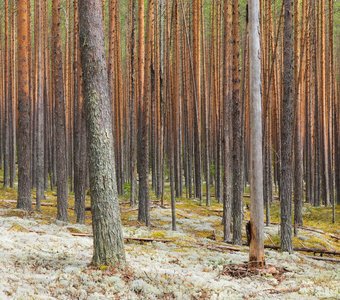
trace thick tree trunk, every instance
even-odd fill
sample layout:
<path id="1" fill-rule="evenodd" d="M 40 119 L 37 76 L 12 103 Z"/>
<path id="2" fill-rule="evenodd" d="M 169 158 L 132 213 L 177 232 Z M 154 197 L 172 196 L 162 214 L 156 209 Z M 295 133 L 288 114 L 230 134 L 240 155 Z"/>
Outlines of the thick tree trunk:
<path id="1" fill-rule="evenodd" d="M 125 257 L 116 182 L 114 161 L 111 108 L 109 97 L 109 93 L 107 69 L 104 52 L 104 37 L 103 32 L 101 0 L 79 1 L 80 40 L 81 56 L 84 80 L 84 98 L 86 111 L 87 129 L 88 158 L 89 162 L 92 218 L 92 222 L 94 239 L 94 246 L 93 265 L 115 265 L 125 263 Z"/>
<path id="2" fill-rule="evenodd" d="M 249 260 L 252 266 L 263 267 L 265 263 L 264 258 L 264 233 L 263 186 L 263 173 L 262 150 L 262 114 L 261 91 L 261 68 L 260 27 L 260 22 L 259 17 L 260 13 L 259 0 L 251 0 L 249 3 L 249 51 L 250 93 L 250 146 L 251 174 L 250 178 L 251 194 L 250 230 L 250 245 Z"/>

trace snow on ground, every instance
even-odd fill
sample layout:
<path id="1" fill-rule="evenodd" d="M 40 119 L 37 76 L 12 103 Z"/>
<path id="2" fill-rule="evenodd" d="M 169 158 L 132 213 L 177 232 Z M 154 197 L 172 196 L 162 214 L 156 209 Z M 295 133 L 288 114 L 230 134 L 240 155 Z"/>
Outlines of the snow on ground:
<path id="1" fill-rule="evenodd" d="M 198 246 L 194 246 L 191 237 L 182 232 L 178 233 L 166 232 L 168 237 L 172 237 L 175 242 L 166 244 L 157 242 L 141 245 L 137 243 L 125 245 L 128 264 L 128 270 L 117 274 L 104 269 L 98 270 L 89 267 L 92 253 L 92 239 L 88 237 L 75 237 L 71 235 L 69 227 L 84 232 L 91 232 L 89 226 L 45 224 L 30 218 L 23 219 L 16 217 L 0 217 L 0 299 L 323 299 L 336 299 L 339 295 L 340 272 L 336 265 L 312 260 L 297 254 L 291 255 L 270 251 L 266 252 L 267 263 L 282 267 L 286 267 L 289 271 L 281 283 L 271 276 L 258 276 L 238 279 L 220 274 L 224 264 L 247 262 L 247 253 L 240 252 L 230 253 L 222 253 L 208 250 Z M 149 236 L 150 232 L 146 228 L 124 227 L 124 236 Z M 189 241 L 190 246 L 176 242 L 181 241 Z M 202 239 L 201 243 L 209 243 Z"/>

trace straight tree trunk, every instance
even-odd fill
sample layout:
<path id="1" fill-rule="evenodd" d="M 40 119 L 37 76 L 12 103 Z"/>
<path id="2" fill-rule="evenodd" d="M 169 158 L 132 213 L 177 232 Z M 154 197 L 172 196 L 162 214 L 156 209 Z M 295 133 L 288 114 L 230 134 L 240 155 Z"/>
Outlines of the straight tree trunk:
<path id="1" fill-rule="evenodd" d="M 201 172 L 202 168 L 201 155 L 201 133 L 200 118 L 201 96 L 201 32 L 200 28 L 201 22 L 201 0 L 193 0 L 193 55 L 194 97 L 194 133 L 195 173 L 195 196 L 200 199 L 200 204 L 202 204 L 202 187 Z"/>
<path id="2" fill-rule="evenodd" d="M 336 215 L 335 191 L 336 191 L 335 187 L 336 177 L 335 172 L 336 174 L 336 158 L 334 154 L 336 147 L 337 138 L 336 135 L 336 128 L 337 124 L 336 120 L 336 103 L 337 97 L 336 92 L 334 68 L 334 40 L 333 36 L 334 32 L 334 0 L 328 0 L 329 14 L 329 47 L 330 51 L 329 58 L 330 69 L 329 82 L 329 87 L 332 111 L 330 118 L 333 122 L 329 125 L 332 126 L 332 134 L 329 135 L 332 137 L 332 145 L 330 153 L 333 154 L 333 164 L 330 170 L 331 184 L 331 188 L 332 194 L 331 192 L 332 215 L 332 222 L 335 223 Z"/>
<path id="3" fill-rule="evenodd" d="M 10 23 L 9 20 L 9 4 L 8 0 L 5 0 L 5 19 L 4 23 L 5 29 L 4 58 L 4 85 L 5 89 L 4 96 L 5 96 L 4 103 L 4 115 L 3 138 L 4 136 L 3 145 L 3 150 L 4 156 L 3 154 L 4 164 L 4 188 L 9 187 L 9 119 L 9 111 L 8 113 L 10 90 L 10 75 L 9 77 L 10 60 L 9 34 Z M 21 2 L 19 6 L 24 6 Z"/>
<path id="4" fill-rule="evenodd" d="M 36 151 L 37 149 L 36 158 L 36 210 L 40 210 L 40 204 L 42 199 L 44 199 L 45 182 L 44 169 L 44 162 L 45 158 L 44 147 L 44 105 L 44 82 L 43 78 L 44 70 L 43 31 L 43 6 L 41 0 L 36 0 L 36 9 L 38 16 L 35 16 L 38 20 L 37 32 L 35 33 L 39 36 L 37 38 L 38 44 L 36 45 L 38 53 L 37 63 L 38 69 L 36 70 L 38 79 L 37 82 L 36 92 L 37 98 L 36 100 L 37 104 L 37 136 Z"/>
<path id="5" fill-rule="evenodd" d="M 4 81 L 4 63 L 5 65 L 4 57 L 5 57 L 3 53 L 4 53 L 3 43 L 0 43 L 0 94 L 0 115 L 1 119 L 0 124 L 0 170 L 4 169 L 3 168 L 3 142 L 2 144 L 3 138 L 3 116 L 4 100 L 5 96 Z M 3 39 L 4 33 L 4 31 L 2 27 L 0 27 L 0 39 Z"/>
<path id="6" fill-rule="evenodd" d="M 15 107 L 17 102 L 17 74 L 16 47 L 17 43 L 16 16 L 16 6 L 14 2 L 12 2 L 11 7 L 11 15 L 10 19 L 11 25 L 11 32 L 10 55 L 10 68 L 9 66 L 11 83 L 10 86 L 11 90 L 9 99 L 10 99 L 8 108 L 9 116 L 8 120 L 9 122 L 9 163 L 10 187 L 13 188 L 14 187 L 14 183 L 16 171 L 16 156 L 15 154 L 16 142 L 15 138 L 16 134 L 16 111 Z M 30 31 L 30 26 L 28 26 L 28 34 Z M 30 52 L 29 52 L 28 56 L 31 57 Z M 30 11 L 28 3 L 28 11 Z M 30 43 L 30 41 L 27 42 Z"/>
<path id="7" fill-rule="evenodd" d="M 231 119 L 232 113 L 232 82 L 231 78 L 232 70 L 232 55 L 231 32 L 229 29 L 232 24 L 232 5 L 231 0 L 227 0 L 224 4 L 224 13 L 225 17 L 224 32 L 225 37 L 224 46 L 224 58 L 223 81 L 223 158 L 224 169 L 223 178 L 223 214 L 224 236 L 224 241 L 229 242 L 231 237 L 232 199 L 232 180 L 233 176 L 232 169 L 232 146 L 231 142 L 232 134 L 232 123 Z"/>
<path id="8" fill-rule="evenodd" d="M 146 37 L 147 42 L 145 56 L 144 86 L 142 102 L 143 101 L 141 112 L 140 126 L 139 130 L 141 135 L 140 142 L 140 149 L 139 156 L 140 154 L 139 183 L 140 181 L 139 190 L 139 203 L 143 205 L 139 209 L 138 221 L 145 221 L 146 226 L 150 226 L 150 210 L 149 189 L 148 184 L 149 162 L 149 138 L 150 116 L 150 101 L 152 93 L 151 80 L 151 71 L 152 65 L 151 54 L 153 41 L 154 11 L 154 0 L 148 0 L 148 16 L 147 39 Z M 144 208 L 144 213 L 140 212 Z"/>
<path id="9" fill-rule="evenodd" d="M 242 172 L 242 155 L 241 157 L 242 149 L 242 126 L 241 122 L 242 118 L 242 105 L 240 95 L 239 57 L 240 53 L 239 40 L 239 0 L 233 0 L 233 21 L 232 28 L 233 50 L 233 59 L 232 80 L 233 84 L 232 89 L 232 104 L 233 144 L 232 166 L 233 176 L 233 200 L 232 204 L 233 218 L 233 244 L 242 244 L 242 221 L 243 217 L 242 206 L 242 191 L 243 187 L 242 182 L 243 177 Z"/>
<path id="10" fill-rule="evenodd" d="M 143 196 L 143 192 L 145 192 L 141 186 L 146 179 L 147 182 L 147 178 L 142 178 L 141 171 L 141 162 L 140 164 L 141 156 L 141 137 L 142 133 L 141 126 L 142 122 L 141 118 L 143 109 L 144 89 L 144 83 L 145 61 L 145 26 L 144 22 L 145 12 L 145 7 L 144 0 L 138 0 L 138 38 L 139 42 L 138 47 L 138 106 L 137 104 L 138 110 L 138 151 L 137 151 L 139 183 L 138 206 L 138 221 L 142 222 L 146 222 L 145 207 L 146 205 L 145 200 L 145 196 Z"/>
<path id="11" fill-rule="evenodd" d="M 326 10 L 325 5 L 327 1 L 320 1 L 321 19 L 321 25 L 320 23 L 321 31 L 321 73 L 320 77 L 321 81 L 321 109 L 322 117 L 321 115 L 322 124 L 321 129 L 322 127 L 322 152 L 321 156 L 323 160 L 322 163 L 323 167 L 322 182 L 322 194 L 324 205 L 327 206 L 330 204 L 330 193 L 329 170 L 329 158 L 328 127 L 328 101 L 327 97 L 326 68 Z"/>
<path id="12" fill-rule="evenodd" d="M 209 102 L 208 79 L 207 65 L 206 60 L 206 44 L 203 39 L 202 45 L 202 49 L 203 49 L 202 53 L 203 61 L 202 63 L 203 67 L 203 79 L 204 83 L 203 88 L 204 92 L 203 93 L 203 97 L 202 101 L 203 101 L 202 107 L 203 113 L 202 113 L 204 120 L 203 119 L 204 125 L 204 137 L 205 143 L 204 164 L 206 184 L 205 183 L 206 189 L 206 206 L 211 206 L 210 187 L 210 162 L 209 143 L 210 145 L 209 129 L 211 125 L 209 122 L 209 109 L 210 111 Z M 201 18 L 202 25 L 201 27 L 202 37 L 206 36 L 205 35 L 205 29 L 204 18 Z M 201 11 L 202 16 L 204 11 Z"/>
<path id="13" fill-rule="evenodd" d="M 262 150 L 262 114 L 261 91 L 261 58 L 260 35 L 260 9 L 259 0 L 251 0 L 249 3 L 249 51 L 250 93 L 250 149 L 251 171 L 250 181 L 251 193 L 250 232 L 250 245 L 249 260 L 252 266 L 259 267 L 263 267 L 265 263 L 264 254 L 264 218 L 263 195 L 263 173 Z"/>
<path id="14" fill-rule="evenodd" d="M 292 252 L 292 176 L 292 147 L 294 106 L 293 99 L 294 72 L 293 57 L 293 35 L 292 0 L 284 0 L 284 33 L 283 37 L 284 41 L 283 48 L 283 98 L 282 107 L 281 130 L 281 170 L 280 191 L 281 213 L 281 247 L 282 251 Z"/>
<path id="15" fill-rule="evenodd" d="M 61 43 L 61 23 L 60 19 L 61 9 L 61 5 L 60 0 L 53 0 L 52 13 L 53 16 L 52 21 L 53 49 L 53 64 L 55 107 L 56 137 L 56 159 L 57 163 L 56 167 L 57 175 L 57 219 L 64 222 L 68 222 L 68 198 L 67 167 L 67 158 L 66 135 L 65 103 L 63 77 L 63 63 Z"/>
<path id="16" fill-rule="evenodd" d="M 85 222 L 85 208 L 86 186 L 87 177 L 86 140 L 86 124 L 84 106 L 82 69 L 80 59 L 79 32 L 79 7 L 78 0 L 75 0 L 74 5 L 74 79 L 75 77 L 74 85 L 74 182 L 75 204 L 76 221 L 81 224 Z"/>
<path id="17" fill-rule="evenodd" d="M 31 173 L 30 164 L 31 160 L 30 119 L 30 105 L 29 82 L 29 46 L 29 24 L 30 20 L 29 16 L 30 12 L 28 10 L 27 1 L 23 0 L 18 0 L 18 38 L 19 42 L 18 53 L 18 61 L 19 65 L 18 74 L 18 109 L 19 113 L 18 117 L 19 121 L 18 136 L 18 197 L 17 208 L 26 210 L 28 211 L 32 209 L 31 194 Z M 12 98 L 7 100 L 12 101 Z"/>
<path id="18" fill-rule="evenodd" d="M 294 234 L 297 235 L 297 227 L 302 225 L 303 185 L 303 156 L 302 133 L 302 126 L 301 126 L 303 117 L 302 104 L 303 99 L 300 90 L 301 83 L 299 82 L 300 72 L 302 72 L 302 68 L 300 54 L 303 55 L 303 53 L 300 53 L 300 37 L 299 39 L 300 34 L 303 34 L 303 23 L 300 28 L 299 15 L 299 8 L 298 1 L 294 1 L 294 47 L 295 51 L 294 65 L 295 71 L 294 75 L 295 79 L 295 107 L 296 111 L 295 126 L 295 130 L 294 157 Z"/>
<path id="19" fill-rule="evenodd" d="M 117 191 L 113 147 L 111 107 L 109 96 L 108 75 L 104 52 L 104 37 L 102 21 L 102 9 L 100 0 L 79 1 L 80 46 L 84 80 L 84 98 L 86 111 L 87 131 L 88 157 L 89 163 L 92 219 L 92 223 L 94 239 L 94 253 L 92 263 L 97 266 L 103 265 L 116 266 L 125 263 L 125 256 Z"/>
<path id="20" fill-rule="evenodd" d="M 130 204 L 132 206 L 136 205 L 137 185 L 136 152 L 136 100 L 135 102 L 136 95 L 135 86 L 136 88 L 135 79 L 135 25 L 136 22 L 135 17 L 135 0 L 130 0 L 130 37 L 130 79 L 129 94 L 130 116 L 130 183 L 131 187 Z"/>

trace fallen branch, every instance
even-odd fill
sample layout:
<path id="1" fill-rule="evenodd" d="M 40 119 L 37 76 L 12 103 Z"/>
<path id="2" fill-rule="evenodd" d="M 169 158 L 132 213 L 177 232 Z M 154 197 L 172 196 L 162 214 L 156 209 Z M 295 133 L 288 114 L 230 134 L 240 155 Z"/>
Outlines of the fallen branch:
<path id="1" fill-rule="evenodd" d="M 294 288 L 290 288 L 282 289 L 276 290 L 278 289 L 273 289 L 269 290 L 269 293 L 272 294 L 283 294 L 297 292 L 300 290 L 300 287 L 296 287 Z"/>
<path id="2" fill-rule="evenodd" d="M 233 251 L 238 252 L 242 250 L 241 248 L 234 247 L 230 246 L 220 245 L 209 245 L 200 243 L 196 243 L 197 246 L 203 247 L 209 250 L 220 252 L 224 252 L 225 250 L 229 251 Z"/>
<path id="3" fill-rule="evenodd" d="M 336 235 L 330 234 L 329 235 L 330 237 L 336 239 L 338 242 L 340 239 L 340 237 Z"/>
<path id="4" fill-rule="evenodd" d="M 249 198 L 252 196 L 249 194 L 243 194 L 243 197 L 245 198 Z M 278 200 L 279 200 L 279 197 L 277 196 L 273 196 L 273 199 Z"/>
<path id="5" fill-rule="evenodd" d="M 56 204 L 47 202 L 42 202 L 41 201 L 40 206 L 47 207 L 55 207 L 56 209 L 57 205 Z M 18 200 L 1 199 L 0 198 L 0 202 L 11 203 L 15 203 L 16 205 L 17 201 Z M 89 207 L 85 207 L 85 211 L 91 211 L 91 207 L 87 206 Z M 73 210 L 76 208 L 72 207 L 69 207 L 69 209 Z M 32 205 L 36 205 L 36 202 L 32 202 Z"/>
<path id="6" fill-rule="evenodd" d="M 223 210 L 219 209 L 208 209 L 209 212 L 222 213 L 223 213 Z"/>
<path id="7" fill-rule="evenodd" d="M 205 248 L 209 250 L 221 252 L 223 252 L 227 250 L 230 251 L 241 251 L 241 248 L 231 247 L 232 246 L 216 245 L 208 245 L 200 243 L 196 243 L 195 246 L 197 246 Z M 169 243 L 174 241 L 170 239 L 165 239 L 145 238 L 130 237 L 126 237 L 124 238 L 126 242 L 136 241 L 141 242 L 154 242 Z M 73 236 L 80 237 L 93 237 L 93 234 L 87 233 L 77 233 L 71 232 L 69 233 Z"/>
<path id="8" fill-rule="evenodd" d="M 68 232 L 73 236 L 78 237 L 93 237 L 93 234 L 87 233 L 72 232 Z"/>
<path id="9" fill-rule="evenodd" d="M 168 239 L 163 239 L 147 238 L 142 238 L 128 237 L 124 237 L 125 241 L 129 242 L 133 241 L 144 242 L 153 242 L 168 243 L 173 241 L 174 240 Z"/>
<path id="10" fill-rule="evenodd" d="M 165 239 L 147 238 L 130 237 L 126 237 L 123 239 L 127 242 L 133 242 L 135 241 L 143 243 L 144 242 L 155 242 L 168 243 L 174 241 L 170 239 Z M 93 234 L 87 233 L 77 233 L 71 232 L 69 233 L 73 236 L 80 237 L 93 237 Z"/>
<path id="11" fill-rule="evenodd" d="M 340 260 L 335 258 L 324 257 L 316 256 L 307 256 L 307 257 L 315 260 L 324 261 L 338 263 L 340 263 Z"/>
<path id="12" fill-rule="evenodd" d="M 322 249 L 308 248 L 302 247 L 300 248 L 295 248 L 292 250 L 299 252 L 304 252 L 317 254 L 321 254 L 340 256 L 340 252 L 338 251 L 333 251 Z M 228 251 L 234 251 L 238 252 L 242 250 L 241 248 L 229 246 L 219 245 L 208 245 L 200 243 L 195 244 L 202 247 L 203 247 L 209 250 L 221 252 Z M 141 238 L 127 237 L 125 239 L 128 243 L 129 241 L 150 242 L 159 242 L 166 243 L 173 242 L 173 240 L 169 239 L 163 239 L 145 238 Z M 90 237 L 94 236 L 92 234 L 84 233 L 72 233 L 70 234 L 74 236 L 85 237 Z M 280 246 L 272 245 L 265 245 L 264 248 L 268 249 L 277 250 L 281 250 Z"/>
<path id="13" fill-rule="evenodd" d="M 239 252 L 241 251 L 241 249 L 229 247 L 213 246 L 205 246 L 208 250 L 220 252 L 225 252 L 225 250 Z"/>
<path id="14" fill-rule="evenodd" d="M 52 203 L 45 202 L 41 202 L 40 205 L 43 206 L 51 207 L 55 207 L 57 206 Z M 1 199 L 0 200 L 2 202 L 11 203 L 15 203 L 16 205 L 17 201 L 17 200 Z M 36 202 L 32 202 L 32 205 L 36 205 Z"/>
<path id="15" fill-rule="evenodd" d="M 326 235 L 337 240 L 338 242 L 340 239 L 340 237 L 336 235 L 329 233 L 326 232 L 320 229 L 315 228 L 311 227 L 303 226 L 299 226 L 298 229 L 301 229 L 307 231 L 315 232 L 321 234 Z M 270 222 L 270 225 L 280 225 L 280 223 L 276 222 Z"/>
<path id="16" fill-rule="evenodd" d="M 310 227 L 304 226 L 300 226 L 297 228 L 302 229 L 308 231 L 314 232 L 322 234 L 327 234 L 322 230 Z"/>
<path id="17" fill-rule="evenodd" d="M 301 287 L 297 287 L 293 288 L 279 289 L 267 289 L 260 291 L 249 294 L 245 299 L 251 298 L 255 298 L 259 293 L 279 294 L 284 294 L 297 292 L 299 291 Z"/>
<path id="18" fill-rule="evenodd" d="M 180 216 L 186 219 L 188 219 L 193 218 L 185 214 L 180 212 L 176 212 L 176 215 Z"/>
<path id="19" fill-rule="evenodd" d="M 323 231 L 323 230 L 315 228 L 304 226 L 300 226 L 299 228 L 304 230 L 318 233 L 326 235 L 328 235 L 332 238 L 337 239 L 335 240 L 340 240 L 340 237 L 336 235 L 329 233 Z"/>
<path id="20" fill-rule="evenodd" d="M 138 207 L 134 207 L 132 208 L 124 210 L 122 208 L 121 211 L 123 213 L 127 213 L 135 211 L 138 211 Z M 154 208 L 161 207 L 157 205 L 153 205 L 149 208 L 152 209 Z"/>
<path id="21" fill-rule="evenodd" d="M 339 251 L 335 251 L 323 249 L 309 248 L 301 247 L 303 248 L 297 247 L 292 249 L 294 250 L 293 251 L 301 252 L 305 252 L 317 254 L 318 253 L 322 255 L 323 254 L 331 255 L 340 256 L 340 252 Z M 268 249 L 279 250 L 282 248 L 280 246 L 272 245 L 265 245 L 264 248 Z"/>

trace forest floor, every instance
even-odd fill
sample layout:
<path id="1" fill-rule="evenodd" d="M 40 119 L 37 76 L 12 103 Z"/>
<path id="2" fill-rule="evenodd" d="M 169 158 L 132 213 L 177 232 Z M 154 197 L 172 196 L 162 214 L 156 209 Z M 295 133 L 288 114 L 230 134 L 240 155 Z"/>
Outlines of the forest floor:
<path id="1" fill-rule="evenodd" d="M 74 213 L 72 209 L 72 194 L 70 198 L 70 223 L 64 224 L 55 221 L 56 210 L 54 192 L 48 193 L 41 212 L 26 214 L 15 209 L 16 192 L 12 190 L 0 190 L 0 299 L 339 299 L 340 291 L 340 273 L 339 264 L 312 259 L 313 253 L 295 252 L 291 254 L 269 250 L 265 251 L 267 264 L 284 271 L 280 273 L 241 276 L 231 277 L 226 271 L 235 264 L 241 264 L 248 261 L 248 246 L 237 247 L 222 242 L 221 205 L 216 203 L 209 207 L 201 206 L 196 201 L 181 199 L 177 202 L 177 232 L 171 231 L 171 211 L 168 205 L 160 205 L 158 201 L 153 202 L 151 214 L 152 225 L 149 229 L 136 222 L 137 210 L 129 207 L 126 199 L 120 199 L 126 246 L 127 268 L 120 271 L 103 266 L 96 269 L 91 267 L 92 243 L 90 219 L 90 212 L 88 212 L 86 225 L 74 225 Z M 337 224 L 331 224 L 331 208 L 314 208 L 307 206 L 304 209 L 305 228 L 299 230 L 299 236 L 294 238 L 294 247 L 325 249 L 339 251 L 339 237 L 340 233 L 339 220 L 340 207 L 337 207 Z M 266 245 L 279 245 L 278 204 L 274 202 L 271 209 L 272 224 L 266 228 Z M 250 215 L 245 205 L 245 219 Z M 154 241 L 138 241 L 146 237 Z M 245 197 L 245 204 L 250 200 Z"/>

